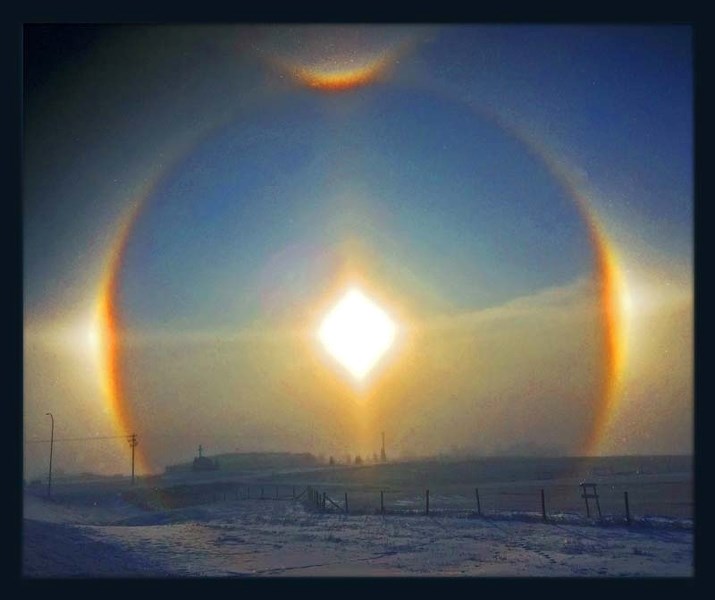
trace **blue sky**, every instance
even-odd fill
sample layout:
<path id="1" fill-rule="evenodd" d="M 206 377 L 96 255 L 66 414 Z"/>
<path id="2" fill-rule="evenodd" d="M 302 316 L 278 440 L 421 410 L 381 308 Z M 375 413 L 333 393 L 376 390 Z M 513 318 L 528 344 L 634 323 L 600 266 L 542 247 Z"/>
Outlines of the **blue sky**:
<path id="1" fill-rule="evenodd" d="M 630 218 L 642 217 L 633 227 L 645 229 L 643 235 L 660 234 L 660 242 L 670 251 L 686 256 L 691 251 L 692 227 L 692 188 L 693 151 L 692 36 L 688 26 L 576 26 L 520 26 L 467 28 L 454 37 L 446 36 L 435 43 L 444 45 L 433 62 L 452 56 L 466 57 L 441 71 L 436 69 L 441 79 L 449 80 L 486 104 L 509 107 L 522 120 L 543 131 L 548 131 L 597 185 L 609 191 L 622 191 L 627 198 Z M 626 212 L 622 207 L 605 207 L 620 216 Z"/>

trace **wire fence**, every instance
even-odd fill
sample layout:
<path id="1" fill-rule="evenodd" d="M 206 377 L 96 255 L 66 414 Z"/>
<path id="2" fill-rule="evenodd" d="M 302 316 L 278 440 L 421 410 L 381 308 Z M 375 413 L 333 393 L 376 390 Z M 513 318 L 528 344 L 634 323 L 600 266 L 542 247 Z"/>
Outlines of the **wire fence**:
<path id="1" fill-rule="evenodd" d="M 352 468 L 275 469 L 268 476 L 263 469 L 202 473 L 191 472 L 140 477 L 129 490 L 119 479 L 78 480 L 76 486 L 57 479 L 53 492 L 60 499 L 63 494 L 79 499 L 83 496 L 98 498 L 111 488 L 129 502 L 148 509 L 169 509 L 208 503 L 250 500 L 277 500 L 301 502 L 308 510 L 364 515 L 437 515 L 463 517 L 533 518 L 542 520 L 585 519 L 603 522 L 660 519 L 692 523 L 694 516 L 693 475 L 686 457 L 627 457 L 578 462 L 569 459 L 535 460 L 499 459 L 450 463 L 400 463 Z M 30 492 L 42 493 L 43 482 L 38 480 L 27 487 Z"/>
<path id="2" fill-rule="evenodd" d="M 691 528 L 693 515 L 692 488 L 686 481 L 663 481 L 647 483 L 598 483 L 595 492 L 597 497 L 584 498 L 584 487 L 578 482 L 544 485 L 538 482 L 512 485 L 488 484 L 478 486 L 460 485 L 446 486 L 440 489 L 409 487 L 364 486 L 260 484 L 223 481 L 162 487 L 142 486 L 122 491 L 121 495 L 124 500 L 148 510 L 165 510 L 212 503 L 235 503 L 245 501 L 277 501 L 301 503 L 306 510 L 320 514 L 430 516 L 465 518 L 520 519 L 548 522 L 587 522 L 595 524 L 656 524 L 659 520 L 672 527 Z"/>
<path id="3" fill-rule="evenodd" d="M 350 514 L 362 514 L 437 515 L 461 517 L 532 517 L 544 520 L 554 519 L 583 518 L 607 522 L 657 518 L 681 521 L 693 520 L 692 489 L 682 482 L 672 481 L 649 484 L 597 484 L 595 496 L 584 497 L 584 489 L 578 482 L 550 485 L 527 484 L 513 485 L 454 486 L 441 489 L 390 488 L 378 489 L 322 487 L 307 489 L 315 490 L 313 498 L 307 502 L 308 507 L 323 511 L 334 511 L 337 503 Z M 320 503 L 322 492 L 334 502 Z"/>

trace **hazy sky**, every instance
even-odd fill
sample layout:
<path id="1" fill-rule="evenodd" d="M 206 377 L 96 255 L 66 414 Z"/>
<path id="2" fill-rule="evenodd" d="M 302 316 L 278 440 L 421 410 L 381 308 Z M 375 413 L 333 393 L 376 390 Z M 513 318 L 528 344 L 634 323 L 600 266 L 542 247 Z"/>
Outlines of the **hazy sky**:
<path id="1" fill-rule="evenodd" d="M 617 393 L 597 449 L 601 453 L 680 453 L 692 450 L 692 292 L 693 142 L 691 29 L 683 26 L 304 26 L 49 26 L 25 27 L 23 226 L 24 250 L 24 430 L 26 441 L 48 439 L 50 410 L 55 418 L 55 438 L 114 436 L 137 430 L 146 466 L 151 471 L 192 457 L 199 442 L 211 453 L 275 449 L 339 455 L 376 452 L 384 429 L 392 456 L 457 451 L 491 453 L 535 445 L 552 452 L 577 453 L 593 428 L 605 366 L 593 230 L 595 221 L 623 279 L 623 323 L 616 333 L 626 352 Z M 357 387 L 314 340 L 320 318 L 349 281 L 358 281 L 396 320 L 401 332 L 398 342 L 366 384 Z M 127 471 L 128 444 L 122 439 L 57 444 L 57 466 L 66 470 Z M 107 391 L 107 332 L 97 326 L 96 311 L 110 275 L 116 283 L 113 300 L 122 320 L 113 328 L 120 347 L 110 362 L 123 379 L 118 400 Z M 27 472 L 46 469 L 47 444 L 25 444 Z M 131 416 L 130 423 L 117 418 L 117 400 Z"/>

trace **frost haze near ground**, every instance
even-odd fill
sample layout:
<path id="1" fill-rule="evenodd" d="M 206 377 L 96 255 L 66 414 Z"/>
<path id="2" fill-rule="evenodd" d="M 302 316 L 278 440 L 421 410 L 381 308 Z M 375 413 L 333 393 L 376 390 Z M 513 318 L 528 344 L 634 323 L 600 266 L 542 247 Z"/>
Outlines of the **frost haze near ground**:
<path id="1" fill-rule="evenodd" d="M 215 495 L 213 502 L 170 509 L 142 506 L 127 501 L 127 482 L 118 482 L 99 492 L 89 484 L 74 484 L 72 494 L 62 494 L 61 486 L 49 501 L 39 489 L 25 491 L 23 535 L 23 575 L 30 577 L 90 577 L 357 576 L 631 577 L 685 577 L 693 575 L 693 537 L 691 519 L 635 519 L 631 527 L 612 519 L 603 525 L 571 513 L 550 513 L 548 523 L 542 522 L 539 513 L 505 511 L 481 518 L 474 513 L 441 512 L 438 507 L 425 516 L 422 510 L 381 515 L 366 511 L 361 514 L 342 514 L 337 510 L 320 512 L 303 500 L 294 501 L 290 496 L 257 498 L 239 494 Z"/>

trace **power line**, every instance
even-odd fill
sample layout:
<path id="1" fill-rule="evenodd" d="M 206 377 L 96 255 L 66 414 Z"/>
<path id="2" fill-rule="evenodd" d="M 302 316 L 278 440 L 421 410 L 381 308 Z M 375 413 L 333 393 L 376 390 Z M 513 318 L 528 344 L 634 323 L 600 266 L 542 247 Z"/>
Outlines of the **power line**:
<path id="1" fill-rule="evenodd" d="M 93 437 L 73 438 L 66 438 L 54 439 L 54 442 L 67 441 L 84 441 L 97 440 L 120 439 L 125 439 L 131 437 L 131 435 L 122 435 L 118 436 L 97 436 Z M 24 443 L 26 444 L 41 443 L 48 443 L 52 440 L 25 440 Z"/>
<path id="2" fill-rule="evenodd" d="M 209 438 L 214 440 L 223 439 L 239 439 L 241 436 L 234 434 L 229 434 L 211 435 L 204 433 L 159 433 L 151 435 L 152 439 L 161 438 L 181 439 L 194 441 L 195 440 Z M 132 434 L 124 434 L 126 435 L 104 436 L 78 437 L 72 438 L 55 438 L 53 442 L 72 442 L 119 439 L 131 439 Z M 50 439 L 42 440 L 25 440 L 23 444 L 30 444 L 51 443 Z"/>

